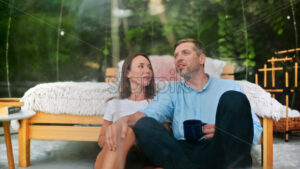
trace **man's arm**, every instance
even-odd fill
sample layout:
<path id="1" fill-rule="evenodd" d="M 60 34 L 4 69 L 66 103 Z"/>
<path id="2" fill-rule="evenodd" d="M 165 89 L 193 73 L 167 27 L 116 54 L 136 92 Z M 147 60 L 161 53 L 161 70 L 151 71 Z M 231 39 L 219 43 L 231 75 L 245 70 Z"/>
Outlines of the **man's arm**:
<path id="1" fill-rule="evenodd" d="M 146 116 L 144 113 L 140 112 L 137 112 L 135 113 L 131 115 L 130 114 L 128 120 L 127 124 L 131 127 L 133 127 L 136 123 L 137 121 Z"/>
<path id="2" fill-rule="evenodd" d="M 137 112 L 133 114 L 128 116 L 125 116 L 121 118 L 115 123 L 107 127 L 106 132 L 106 142 L 109 149 L 110 150 L 115 152 L 121 139 L 125 139 L 128 131 L 128 127 L 133 127 L 139 119 L 145 117 L 145 114 L 141 112 Z"/>

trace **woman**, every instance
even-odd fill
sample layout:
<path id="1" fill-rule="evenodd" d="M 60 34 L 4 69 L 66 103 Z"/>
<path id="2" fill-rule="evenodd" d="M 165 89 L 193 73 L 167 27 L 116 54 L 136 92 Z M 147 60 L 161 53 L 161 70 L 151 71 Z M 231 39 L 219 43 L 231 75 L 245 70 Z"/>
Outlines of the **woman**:
<path id="1" fill-rule="evenodd" d="M 104 121 L 102 129 L 100 134 L 98 143 L 102 150 L 97 157 L 94 168 L 99 169 L 124 168 L 127 154 L 130 149 L 135 141 L 135 137 L 134 133 L 132 129 L 129 130 L 125 139 L 118 139 L 123 142 L 120 147 L 118 147 L 117 151 L 110 151 L 105 144 L 105 136 L 106 128 L 121 117 L 132 114 L 146 107 L 154 96 L 155 92 L 155 86 L 153 74 L 152 66 L 149 59 L 147 55 L 141 54 L 134 54 L 134 55 L 127 57 L 122 67 L 121 86 L 120 99 L 112 99 L 108 101 L 106 111 L 104 117 Z"/>

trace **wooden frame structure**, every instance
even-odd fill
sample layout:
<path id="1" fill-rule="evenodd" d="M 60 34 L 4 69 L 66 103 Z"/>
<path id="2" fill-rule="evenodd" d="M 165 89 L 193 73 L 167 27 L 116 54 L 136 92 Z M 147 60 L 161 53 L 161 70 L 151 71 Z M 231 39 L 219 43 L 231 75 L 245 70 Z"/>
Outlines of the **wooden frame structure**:
<path id="1" fill-rule="evenodd" d="M 293 127 L 290 127 L 290 124 L 293 123 L 291 119 L 288 115 L 289 102 L 289 94 L 294 93 L 296 88 L 298 88 L 298 70 L 299 68 L 295 52 L 300 51 L 300 47 L 296 49 L 292 49 L 283 51 L 275 52 L 275 55 L 279 56 L 281 55 L 285 55 L 292 54 L 292 56 L 278 57 L 273 57 L 266 62 L 271 63 L 271 68 L 267 68 L 267 64 L 264 64 L 264 68 L 258 69 L 258 72 L 263 72 L 263 87 L 264 87 L 266 91 L 270 92 L 274 98 L 277 93 L 284 93 L 285 95 L 286 107 L 286 117 L 282 119 L 277 122 L 274 121 L 274 131 L 278 131 L 286 133 L 285 134 L 285 141 L 288 141 L 289 137 L 289 131 L 294 130 L 300 130 L 300 125 L 297 127 L 298 126 L 293 125 Z M 278 71 L 284 71 L 285 78 L 284 79 L 284 88 L 276 88 L 276 80 L 278 80 L 275 75 L 277 70 Z M 289 84 L 289 75 L 290 75 L 289 68 L 290 68 L 290 70 L 294 70 L 294 85 Z M 271 71 L 271 79 L 272 83 L 270 88 L 267 83 L 268 82 L 267 73 Z M 258 73 L 256 73 L 255 77 L 255 81 L 257 85 L 258 83 Z M 295 123 L 298 122 L 300 123 L 300 117 L 298 118 L 294 118 Z M 282 63 L 280 67 L 276 67 L 276 63 Z"/>
<path id="2" fill-rule="evenodd" d="M 98 138 L 101 128 L 100 124 L 104 123 L 103 122 L 103 115 L 93 116 L 87 116 L 64 114 L 54 114 L 42 112 L 38 111 L 34 117 L 22 121 L 19 130 L 19 167 L 26 167 L 30 165 L 30 140 L 53 140 L 76 141 L 90 141 L 97 142 Z M 263 144 L 263 163 L 263 168 L 272 168 L 273 162 L 273 144 L 272 119 L 268 118 L 263 118 Z M 222 78 L 229 79 L 234 79 L 234 66 L 225 66 L 222 74 Z M 118 72 L 118 68 L 108 68 L 106 74 L 107 79 L 104 81 L 109 82 L 113 82 Z"/>

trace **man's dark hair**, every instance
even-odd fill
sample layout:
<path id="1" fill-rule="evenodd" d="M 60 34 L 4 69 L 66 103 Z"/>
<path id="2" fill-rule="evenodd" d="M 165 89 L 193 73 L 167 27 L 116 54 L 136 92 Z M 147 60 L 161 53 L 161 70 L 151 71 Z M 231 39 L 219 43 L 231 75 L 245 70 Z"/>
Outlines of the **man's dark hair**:
<path id="1" fill-rule="evenodd" d="M 182 39 L 177 42 L 174 46 L 174 51 L 176 48 L 176 47 L 183 43 L 185 43 L 189 42 L 193 43 L 195 47 L 194 48 L 197 54 L 200 55 L 204 53 L 205 53 L 205 47 L 203 43 L 197 40 L 190 38 L 186 38 L 188 39 Z"/>

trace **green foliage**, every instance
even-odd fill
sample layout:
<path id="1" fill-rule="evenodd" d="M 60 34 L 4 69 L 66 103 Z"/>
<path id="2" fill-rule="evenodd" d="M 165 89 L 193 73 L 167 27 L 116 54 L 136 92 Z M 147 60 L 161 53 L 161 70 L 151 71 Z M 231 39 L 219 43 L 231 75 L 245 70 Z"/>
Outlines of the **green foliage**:
<path id="1" fill-rule="evenodd" d="M 245 21 L 243 17 L 242 0 L 238 1 L 211 0 L 207 1 L 191 0 L 178 0 L 162 1 L 164 12 L 152 16 L 149 11 L 149 1 L 139 0 L 118 0 L 119 8 L 132 11 L 130 16 L 119 18 L 120 59 L 124 58 L 129 54 L 135 52 L 142 52 L 154 55 L 173 54 L 173 42 L 183 38 L 195 38 L 203 41 L 206 46 L 207 56 L 229 60 L 237 63 L 241 72 L 245 71 L 246 65 L 249 69 L 260 67 L 275 51 L 293 48 L 295 47 L 295 34 L 290 5 L 290 1 L 279 0 L 275 2 L 271 0 L 267 1 L 244 0 Z M 111 49 L 113 45 L 111 39 L 111 0 L 64 0 L 62 11 L 61 26 L 60 30 L 64 32 L 63 36 L 58 34 L 59 17 L 62 0 L 28 0 L 24 1 L 15 1 L 15 6 L 12 17 L 11 32 L 9 39 L 9 68 L 11 84 L 21 81 L 30 81 L 39 82 L 56 81 L 57 72 L 61 81 L 68 80 L 83 81 L 90 80 L 103 81 L 105 67 L 111 66 L 112 56 Z M 8 0 L 3 0 L 0 4 L 0 77 L 3 82 L 6 77 L 6 67 L 5 58 L 7 27 L 9 13 Z M 300 3 L 294 2 L 296 22 L 299 20 Z M 99 65 L 98 69 L 86 66 L 86 62 L 91 62 Z M 60 66 L 58 72 L 56 66 Z M 246 22 L 246 30 L 244 26 Z"/>

